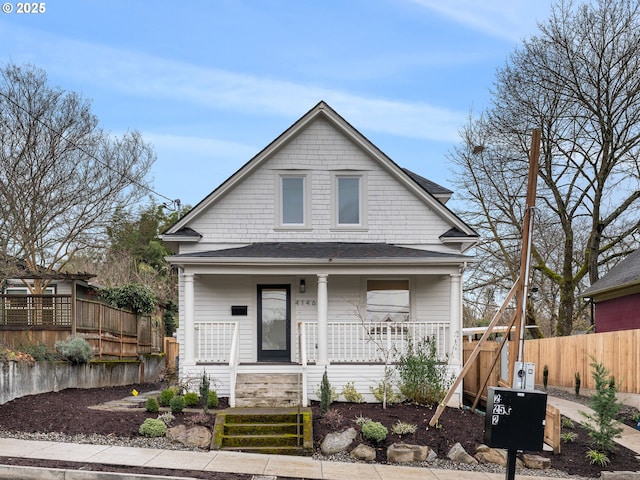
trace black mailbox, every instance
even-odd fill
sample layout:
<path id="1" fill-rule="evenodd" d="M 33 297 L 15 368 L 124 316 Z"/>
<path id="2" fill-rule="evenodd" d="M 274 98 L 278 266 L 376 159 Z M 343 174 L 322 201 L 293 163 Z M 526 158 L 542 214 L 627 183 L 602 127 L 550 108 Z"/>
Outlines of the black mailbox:
<path id="1" fill-rule="evenodd" d="M 490 447 L 512 450 L 539 451 L 543 449 L 544 430 L 546 413 L 547 394 L 536 390 L 526 390 L 491 387 L 488 390 L 487 408 L 485 422 L 484 442 Z"/>

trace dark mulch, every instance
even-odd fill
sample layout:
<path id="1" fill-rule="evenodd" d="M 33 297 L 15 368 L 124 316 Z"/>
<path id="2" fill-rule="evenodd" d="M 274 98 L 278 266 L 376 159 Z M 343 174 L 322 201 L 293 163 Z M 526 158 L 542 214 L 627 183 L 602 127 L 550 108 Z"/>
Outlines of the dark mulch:
<path id="1" fill-rule="evenodd" d="M 146 384 L 94 389 L 69 389 L 59 392 L 23 397 L 0 406 L 0 430 L 16 432 L 59 432 L 71 435 L 78 434 L 96 434 L 120 437 L 139 437 L 138 429 L 144 419 L 158 415 L 135 409 L 122 412 L 108 412 L 86 408 L 97 404 L 129 396 L 133 387 L 142 392 L 161 389 L 161 385 Z M 465 449 L 472 453 L 483 440 L 484 417 L 465 410 L 445 409 L 439 421 L 439 428 L 428 427 L 434 413 L 434 409 L 409 404 L 393 405 L 383 410 L 380 404 L 363 404 L 335 403 L 330 407 L 331 415 L 321 418 L 317 404 L 313 404 L 314 416 L 314 439 L 317 447 L 326 433 L 350 426 L 355 426 L 354 419 L 358 416 L 368 417 L 385 425 L 390 432 L 385 442 L 375 446 L 378 453 L 377 461 L 386 462 L 386 447 L 395 442 L 415 443 L 429 446 L 437 452 L 442 459 L 454 443 L 460 442 Z M 535 452 L 551 458 L 553 468 L 575 475 L 598 477 L 602 469 L 590 464 L 585 454 L 589 447 L 589 439 L 582 427 L 575 425 L 576 441 L 562 444 L 562 454 L 554 455 L 548 452 Z M 86 469 L 188 476 L 196 478 L 244 480 L 251 476 L 172 470 L 106 466 L 100 465 L 73 465 L 67 462 L 14 459 L 0 456 L 0 462 L 25 465 L 36 465 L 59 468 L 81 468 Z M 634 453 L 619 446 L 615 453 L 610 454 L 611 463 L 605 470 L 634 471 L 640 468 Z M 391 428 L 398 420 L 418 426 L 416 433 L 402 436 L 391 433 Z M 176 414 L 175 423 L 188 423 L 193 413 Z M 225 399 L 221 399 L 221 408 L 225 407 Z"/>

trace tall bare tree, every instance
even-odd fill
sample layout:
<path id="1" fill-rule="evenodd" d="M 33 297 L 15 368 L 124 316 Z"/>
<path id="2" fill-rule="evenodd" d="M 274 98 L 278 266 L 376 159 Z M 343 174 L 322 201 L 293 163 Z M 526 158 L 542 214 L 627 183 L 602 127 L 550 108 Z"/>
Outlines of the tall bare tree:
<path id="1" fill-rule="evenodd" d="M 151 149 L 135 131 L 116 138 L 101 129 L 88 101 L 77 94 L 48 85 L 46 72 L 33 66 L 8 64 L 0 72 L 0 236 L 6 243 L 2 245 L 6 257 L 19 259 L 32 271 L 61 269 L 79 250 L 99 244 L 106 234 L 105 229 L 117 205 L 131 205 L 144 194 L 145 176 L 156 157 Z M 47 280 L 39 280 L 31 288 L 33 293 L 42 293 Z"/>
<path id="2" fill-rule="evenodd" d="M 465 128 L 463 145 L 452 154 L 452 159 L 461 168 L 458 182 L 475 206 L 471 223 L 488 235 L 481 254 L 495 261 L 503 283 L 512 278 L 519 267 L 514 244 L 519 240 L 530 133 L 533 128 L 540 128 L 543 136 L 540 163 L 537 216 L 538 222 L 534 238 L 534 267 L 544 280 L 549 292 L 558 294 L 556 330 L 557 335 L 570 335 L 581 308 L 576 299 L 581 287 L 598 279 L 602 268 L 627 252 L 638 240 L 640 192 L 640 4 L 637 0 L 601 0 L 576 6 L 571 2 L 561 2 L 553 6 L 551 17 L 539 26 L 540 34 L 526 40 L 497 74 L 492 105 L 479 119 L 471 120 Z M 477 276 L 492 282 L 488 271 Z"/>

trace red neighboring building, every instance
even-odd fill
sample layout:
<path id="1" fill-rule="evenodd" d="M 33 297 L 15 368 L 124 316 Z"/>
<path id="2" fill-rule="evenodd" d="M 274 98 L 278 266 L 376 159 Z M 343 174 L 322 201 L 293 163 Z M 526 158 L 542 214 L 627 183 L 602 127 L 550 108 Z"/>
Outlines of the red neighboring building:
<path id="1" fill-rule="evenodd" d="M 596 333 L 634 329 L 640 329 L 640 248 L 625 259 L 621 261 L 606 274 L 583 293 L 581 297 L 591 299 Z"/>

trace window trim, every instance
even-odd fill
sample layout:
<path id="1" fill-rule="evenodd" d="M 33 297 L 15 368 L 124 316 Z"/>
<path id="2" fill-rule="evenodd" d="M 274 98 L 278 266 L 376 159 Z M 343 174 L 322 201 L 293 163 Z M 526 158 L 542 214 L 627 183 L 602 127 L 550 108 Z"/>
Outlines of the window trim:
<path id="1" fill-rule="evenodd" d="M 308 171 L 292 170 L 288 171 L 275 171 L 274 188 L 275 193 L 274 197 L 275 201 L 274 210 L 274 229 L 279 230 L 312 230 L 311 219 L 311 198 L 310 175 Z M 284 223 L 283 192 L 283 180 L 287 178 L 302 178 L 303 193 L 302 195 L 303 205 L 303 223 Z"/>
<path id="2" fill-rule="evenodd" d="M 367 203 L 368 195 L 368 185 L 366 172 L 358 171 L 337 171 L 332 173 L 331 186 L 331 228 L 337 230 L 341 230 L 364 231 L 368 229 L 368 207 Z M 359 181 L 359 223 L 347 223 L 343 224 L 339 223 L 339 190 L 338 186 L 341 178 L 357 178 Z"/>

